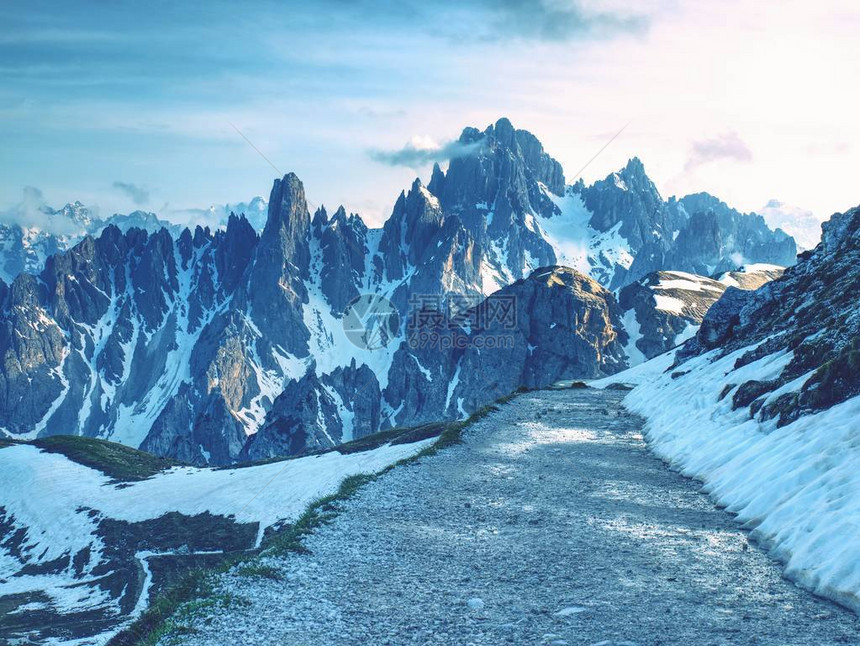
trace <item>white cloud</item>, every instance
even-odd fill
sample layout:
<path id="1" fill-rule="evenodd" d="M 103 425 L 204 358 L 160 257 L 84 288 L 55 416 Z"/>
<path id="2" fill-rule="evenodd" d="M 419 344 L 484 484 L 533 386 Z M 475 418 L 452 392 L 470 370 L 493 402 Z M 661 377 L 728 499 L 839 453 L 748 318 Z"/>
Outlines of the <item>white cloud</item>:
<path id="1" fill-rule="evenodd" d="M 684 169 L 690 171 L 704 164 L 716 161 L 749 162 L 753 159 L 752 153 L 746 143 L 735 132 L 729 132 L 713 138 L 694 141 L 690 149 L 689 155 Z"/>
<path id="2" fill-rule="evenodd" d="M 464 144 L 459 141 L 451 141 L 441 145 L 431 137 L 426 136 L 413 136 L 408 143 L 399 149 L 389 150 L 370 149 L 369 154 L 370 158 L 379 163 L 391 166 L 402 166 L 413 169 L 420 169 L 435 163 L 440 163 L 448 161 L 453 158 L 469 156 L 477 151 L 481 147 L 479 143 Z"/>
<path id="3" fill-rule="evenodd" d="M 139 205 L 144 205 L 148 203 L 150 199 L 150 194 L 147 189 L 136 184 L 128 182 L 114 181 L 112 185 L 113 188 L 121 192 L 131 199 L 134 204 Z"/>

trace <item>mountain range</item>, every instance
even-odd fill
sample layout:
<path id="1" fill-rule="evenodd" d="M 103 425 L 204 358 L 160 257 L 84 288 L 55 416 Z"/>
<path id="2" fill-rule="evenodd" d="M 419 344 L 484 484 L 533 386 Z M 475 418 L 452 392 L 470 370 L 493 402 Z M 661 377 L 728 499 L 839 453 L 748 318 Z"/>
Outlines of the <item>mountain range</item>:
<path id="1" fill-rule="evenodd" d="M 561 166 L 534 136 L 502 119 L 482 131 L 467 127 L 460 136 L 461 150 L 444 171 L 436 164 L 427 185 L 418 180 L 398 197 L 389 220 L 376 230 L 342 208 L 310 212 L 301 181 L 292 173 L 274 181 L 261 232 L 243 215 L 229 215 L 225 227 L 176 230 L 142 215 L 81 227 L 91 231 L 67 250 L 45 238 L 22 273 L 10 266 L 0 284 L 0 427 L 9 436 L 24 439 L 57 434 L 77 434 L 108 439 L 194 464 L 222 465 L 328 447 L 386 428 L 463 416 L 520 387 L 541 387 L 560 379 L 594 378 L 615 373 L 692 335 L 706 307 L 668 313 L 684 321 L 647 323 L 660 299 L 636 297 L 631 289 L 657 285 L 668 270 L 709 277 L 753 264 L 792 265 L 798 249 L 790 235 L 769 229 L 761 216 L 741 213 L 705 192 L 664 201 L 638 159 L 593 185 L 567 184 Z M 349 327 L 352 305 L 363 293 L 385 298 L 394 324 L 384 344 L 357 342 Z"/>
<path id="2" fill-rule="evenodd" d="M 182 227 L 157 217 L 154 213 L 137 211 L 127 214 L 114 214 L 103 221 L 80 202 L 73 202 L 58 210 L 53 209 L 44 204 L 20 206 L 0 219 L 0 279 L 9 284 L 21 273 L 39 274 L 50 256 L 68 250 L 88 235 L 96 236 L 108 226 L 113 225 L 123 231 L 136 228 L 153 233 L 165 227 L 174 237 L 180 233 Z"/>

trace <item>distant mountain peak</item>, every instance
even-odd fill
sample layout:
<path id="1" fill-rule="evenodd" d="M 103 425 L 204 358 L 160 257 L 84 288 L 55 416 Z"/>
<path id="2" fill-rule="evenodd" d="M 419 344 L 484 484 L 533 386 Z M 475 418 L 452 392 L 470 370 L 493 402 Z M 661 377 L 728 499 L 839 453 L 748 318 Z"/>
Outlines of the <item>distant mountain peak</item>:
<path id="1" fill-rule="evenodd" d="M 637 156 L 633 156 L 635 157 L 630 158 L 627 163 L 623 170 L 628 173 L 640 175 L 645 175 L 645 168 L 643 163 Z"/>

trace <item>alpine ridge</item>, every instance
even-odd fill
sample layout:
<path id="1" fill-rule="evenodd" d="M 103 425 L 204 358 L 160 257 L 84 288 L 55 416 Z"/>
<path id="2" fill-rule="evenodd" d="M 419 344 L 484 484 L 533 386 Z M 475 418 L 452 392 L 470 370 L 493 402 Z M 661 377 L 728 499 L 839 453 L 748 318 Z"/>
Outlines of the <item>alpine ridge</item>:
<path id="1" fill-rule="evenodd" d="M 115 223 L 46 259 L 43 268 L 0 283 L 0 429 L 13 438 L 74 434 L 108 439 L 194 464 L 225 465 L 244 460 L 329 447 L 385 428 L 462 417 L 515 388 L 542 386 L 555 380 L 605 377 L 682 340 L 681 325 L 638 348 L 614 293 L 659 270 L 717 273 L 748 263 L 792 264 L 795 242 L 781 231 L 769 231 L 761 216 L 739 213 L 706 193 L 664 201 L 638 159 L 593 185 L 567 185 L 561 166 L 534 136 L 502 119 L 483 130 L 465 128 L 459 139 L 461 151 L 445 168 L 435 165 L 428 185 L 418 179 L 398 197 L 390 217 L 380 229 L 369 229 L 358 215 L 320 207 L 311 215 L 302 183 L 293 173 L 275 181 L 268 201 L 254 200 L 254 210 L 267 203 L 266 223 L 259 233 L 243 215 L 230 215 L 223 229 L 148 230 L 153 218 L 138 218 L 126 231 Z M 400 317 L 394 340 L 383 347 L 359 347 L 344 332 L 344 313 L 360 294 L 375 294 L 389 300 Z M 415 327 L 416 311 L 424 309 L 443 321 L 443 331 Z M 468 322 L 487 311 L 511 313 L 510 321 Z"/>

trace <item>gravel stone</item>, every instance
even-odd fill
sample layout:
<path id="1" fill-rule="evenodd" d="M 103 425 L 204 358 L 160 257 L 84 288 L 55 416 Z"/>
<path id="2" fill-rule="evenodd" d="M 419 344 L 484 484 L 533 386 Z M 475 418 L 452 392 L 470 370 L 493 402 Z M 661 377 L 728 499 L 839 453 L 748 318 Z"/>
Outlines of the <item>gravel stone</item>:
<path id="1" fill-rule="evenodd" d="M 196 615 L 180 641 L 188 645 L 289 644 L 300 646 L 355 646 L 373 644 L 445 644 L 696 645 L 817 646 L 860 643 L 860 622 L 853 613 L 804 591 L 781 577 L 781 567 L 747 539 L 728 513 L 715 507 L 694 482 L 670 470 L 649 452 L 641 436 L 642 420 L 622 408 L 623 392 L 579 389 L 525 393 L 466 430 L 465 443 L 392 471 L 363 488 L 335 520 L 305 539 L 310 553 L 268 560 L 283 580 L 223 574 L 218 587 L 247 602 Z"/>

